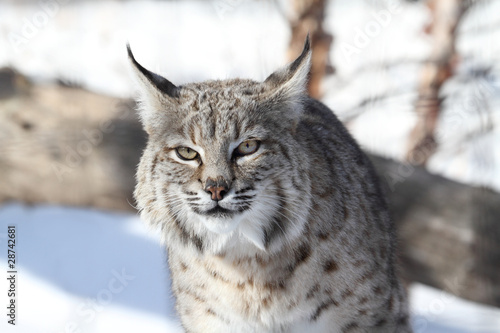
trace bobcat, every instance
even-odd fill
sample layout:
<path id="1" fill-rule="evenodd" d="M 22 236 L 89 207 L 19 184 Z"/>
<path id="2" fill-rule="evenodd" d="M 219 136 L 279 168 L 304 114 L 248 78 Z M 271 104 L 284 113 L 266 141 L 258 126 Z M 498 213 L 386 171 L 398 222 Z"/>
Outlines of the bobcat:
<path id="1" fill-rule="evenodd" d="M 295 61 L 272 74 L 263 82 L 239 79 L 209 81 L 176 86 L 166 79 L 147 70 L 136 61 L 127 44 L 128 55 L 137 78 L 140 94 L 140 118 L 150 138 L 138 168 L 135 195 L 143 219 L 160 230 L 166 246 L 177 310 L 186 332 L 411 332 L 405 292 L 395 272 L 395 233 L 373 168 L 354 140 L 335 116 L 325 105 L 307 96 L 306 87 L 311 58 L 310 43 L 307 37 L 303 51 Z"/>

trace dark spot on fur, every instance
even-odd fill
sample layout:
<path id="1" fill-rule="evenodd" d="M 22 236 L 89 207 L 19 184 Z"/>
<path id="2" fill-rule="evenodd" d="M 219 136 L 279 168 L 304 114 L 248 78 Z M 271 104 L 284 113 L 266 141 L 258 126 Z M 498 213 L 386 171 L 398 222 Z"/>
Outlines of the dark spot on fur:
<path id="1" fill-rule="evenodd" d="M 321 240 L 319 241 L 327 241 L 325 240 L 329 239 L 329 233 L 322 231 L 321 231 L 317 233 L 317 237 Z"/>
<path id="2" fill-rule="evenodd" d="M 358 283 L 362 284 L 363 283 L 367 280 L 372 279 L 375 274 L 378 271 L 376 270 L 378 269 L 374 268 L 366 272 L 358 279 Z"/>
<path id="3" fill-rule="evenodd" d="M 297 306 L 297 302 L 295 301 L 291 301 L 288 305 L 287 307 L 289 311 L 296 307 Z"/>
<path id="4" fill-rule="evenodd" d="M 272 291 L 277 290 L 284 290 L 286 287 L 285 281 L 281 279 L 280 280 L 274 281 L 269 281 L 264 284 L 264 287 Z"/>
<path id="5" fill-rule="evenodd" d="M 185 263 L 181 262 L 180 265 L 181 270 L 184 272 L 186 272 L 188 268 L 188 267 Z"/>
<path id="6" fill-rule="evenodd" d="M 151 170 L 150 173 L 153 174 L 155 173 L 156 165 L 157 167 L 158 158 L 159 158 L 157 153 L 154 158 L 151 166 Z"/>
<path id="7" fill-rule="evenodd" d="M 206 303 L 207 301 L 201 296 L 196 293 L 191 291 L 187 289 L 182 289 L 179 291 L 181 294 L 185 294 L 190 296 L 196 300 L 197 302 L 202 303 Z"/>
<path id="8" fill-rule="evenodd" d="M 366 262 L 366 261 L 360 259 L 355 261 L 354 260 L 353 266 L 355 267 L 359 267 L 367 263 Z"/>
<path id="9" fill-rule="evenodd" d="M 354 293 L 352 289 L 348 289 L 344 290 L 341 294 L 342 301 L 343 300 L 344 300 L 349 297 L 351 297 Z"/>
<path id="10" fill-rule="evenodd" d="M 255 255 L 255 259 L 257 263 L 261 266 L 263 266 L 263 267 L 267 265 L 267 263 L 261 256 L 257 255 Z"/>
<path id="11" fill-rule="evenodd" d="M 309 299 L 313 298 L 319 291 L 320 288 L 318 283 L 316 283 L 309 290 L 306 295 L 306 298 Z"/>
<path id="12" fill-rule="evenodd" d="M 229 281 L 223 277 L 217 272 L 213 270 L 210 270 L 207 268 L 208 271 L 213 278 L 220 281 L 227 283 L 229 283 Z"/>
<path id="13" fill-rule="evenodd" d="M 28 131 L 32 129 L 33 128 L 33 124 L 29 122 L 25 121 L 24 120 L 21 124 L 22 129 Z"/>
<path id="14" fill-rule="evenodd" d="M 358 328 L 359 328 L 359 325 L 357 323 L 353 322 L 350 323 L 346 325 L 342 328 L 342 332 L 345 333 L 349 332 Z"/>
<path id="15" fill-rule="evenodd" d="M 310 321 L 315 321 L 321 316 L 322 312 L 332 306 L 338 306 L 338 303 L 332 298 L 331 298 L 326 301 L 320 304 L 314 312 L 310 319 Z"/>
<path id="16" fill-rule="evenodd" d="M 199 111 L 199 104 L 198 99 L 194 99 L 193 104 L 192 102 L 191 108 L 195 111 Z"/>
<path id="17" fill-rule="evenodd" d="M 197 236 L 193 236 L 192 239 L 193 239 L 193 243 L 194 243 L 196 247 L 199 252 L 203 252 L 203 241 Z"/>
<path id="18" fill-rule="evenodd" d="M 338 267 L 337 263 L 333 260 L 328 260 L 323 264 L 323 268 L 326 273 L 329 273 L 337 270 L 338 268 Z"/>
<path id="19" fill-rule="evenodd" d="M 268 296 L 263 299 L 262 300 L 262 305 L 264 308 L 268 308 L 270 306 L 271 300 L 271 296 Z"/>
<path id="20" fill-rule="evenodd" d="M 292 272 L 301 264 L 303 263 L 310 257 L 311 253 L 311 248 L 309 244 L 305 243 L 303 243 L 303 244 L 299 246 L 297 250 L 295 252 L 295 261 L 289 267 L 289 271 Z"/>
<path id="21" fill-rule="evenodd" d="M 201 238 L 196 235 L 192 235 L 186 230 L 182 224 L 178 219 L 174 218 L 174 224 L 177 228 L 178 233 L 182 243 L 185 245 L 189 244 L 193 244 L 200 253 L 203 253 L 204 249 L 203 240 L 202 242 Z"/>
<path id="22" fill-rule="evenodd" d="M 239 108 L 241 105 L 241 100 L 239 98 L 235 98 L 234 101 L 233 107 L 235 108 Z"/>
<path id="23" fill-rule="evenodd" d="M 344 206 L 343 209 L 344 217 L 344 221 L 345 221 L 349 218 L 350 214 L 348 208 Z"/>
<path id="24" fill-rule="evenodd" d="M 389 311 L 392 311 L 393 307 L 393 298 L 391 295 L 387 301 L 387 302 L 386 306 Z"/>

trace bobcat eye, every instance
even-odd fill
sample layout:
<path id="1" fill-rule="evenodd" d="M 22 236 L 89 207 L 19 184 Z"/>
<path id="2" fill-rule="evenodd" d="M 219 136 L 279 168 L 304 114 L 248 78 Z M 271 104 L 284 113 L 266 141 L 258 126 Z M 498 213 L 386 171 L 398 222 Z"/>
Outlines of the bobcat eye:
<path id="1" fill-rule="evenodd" d="M 179 147 L 175 150 L 177 155 L 180 159 L 187 160 L 192 160 L 196 159 L 199 155 L 196 151 L 190 148 L 186 147 Z"/>
<path id="2" fill-rule="evenodd" d="M 260 141 L 254 140 L 243 141 L 236 149 L 234 153 L 238 156 L 250 155 L 256 152 L 260 146 Z"/>

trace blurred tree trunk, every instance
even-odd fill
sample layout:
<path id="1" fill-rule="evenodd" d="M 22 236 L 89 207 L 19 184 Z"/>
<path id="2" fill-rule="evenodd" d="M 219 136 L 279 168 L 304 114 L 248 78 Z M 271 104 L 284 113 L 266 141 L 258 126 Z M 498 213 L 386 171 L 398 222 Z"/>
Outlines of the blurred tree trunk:
<path id="1" fill-rule="evenodd" d="M 420 73 L 420 80 L 418 90 L 418 97 L 415 108 L 418 118 L 417 123 L 411 132 L 409 137 L 406 160 L 413 164 L 424 165 L 436 149 L 435 131 L 441 104 L 441 100 L 439 96 L 440 88 L 447 79 L 452 76 L 458 60 L 458 56 L 455 49 L 456 37 L 456 29 L 467 8 L 466 0 L 428 0 L 426 3 L 430 10 L 432 21 L 425 29 L 432 42 L 432 48 L 430 58 L 423 66 Z"/>
<path id="2" fill-rule="evenodd" d="M 293 13 L 289 19 L 292 33 L 292 37 L 289 46 L 288 56 L 289 60 L 294 60 L 302 50 L 306 36 L 309 32 L 312 45 L 312 64 L 308 88 L 310 96 L 317 98 L 321 98 L 321 83 L 324 76 L 333 72 L 333 68 L 329 64 L 328 56 L 333 39 L 332 35 L 326 32 L 323 27 L 327 2 L 326 0 L 291 0 Z"/>

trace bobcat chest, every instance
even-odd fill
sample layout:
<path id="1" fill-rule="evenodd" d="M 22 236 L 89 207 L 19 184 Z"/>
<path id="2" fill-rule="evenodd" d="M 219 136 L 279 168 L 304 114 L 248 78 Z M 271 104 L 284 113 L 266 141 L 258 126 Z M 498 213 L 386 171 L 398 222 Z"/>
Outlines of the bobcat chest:
<path id="1" fill-rule="evenodd" d="M 173 273 L 173 289 L 178 299 L 177 306 L 178 313 L 189 321 L 195 321 L 209 323 L 202 327 L 197 327 L 198 331 L 209 332 L 252 332 L 271 333 L 286 332 L 290 333 L 317 332 L 341 332 L 335 322 L 335 314 L 323 316 L 316 320 L 311 320 L 310 314 L 315 311 L 315 306 L 303 294 L 294 279 L 270 281 L 262 283 L 263 276 L 256 271 L 261 264 L 254 260 L 239 263 L 245 270 L 255 274 L 242 276 L 236 267 L 223 269 L 218 265 L 193 261 L 193 264 L 179 263 L 179 270 Z M 178 267 L 175 263 L 171 261 L 171 265 Z M 330 309 L 324 312 L 330 312 L 334 309 Z"/>
<path id="2" fill-rule="evenodd" d="M 287 322 L 301 316 L 307 308 L 303 303 L 303 296 L 293 285 L 292 277 L 274 273 L 274 278 L 269 273 L 270 265 L 259 257 L 247 258 L 235 260 L 226 260 L 215 257 L 207 260 L 193 259 L 188 261 L 186 257 L 177 256 L 171 258 L 170 263 L 172 270 L 174 291 L 178 299 L 182 299 L 178 308 L 179 312 L 191 311 L 195 308 L 195 313 L 214 316 L 222 321 L 231 322 L 240 321 L 240 324 L 249 323 L 260 324 L 264 327 L 272 327 L 281 321 Z"/>

